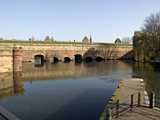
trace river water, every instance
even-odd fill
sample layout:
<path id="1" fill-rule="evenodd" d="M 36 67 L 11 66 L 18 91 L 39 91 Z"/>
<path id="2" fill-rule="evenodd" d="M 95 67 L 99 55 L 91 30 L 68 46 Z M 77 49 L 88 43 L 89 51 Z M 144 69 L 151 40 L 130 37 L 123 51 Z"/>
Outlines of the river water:
<path id="1" fill-rule="evenodd" d="M 147 90 L 159 91 L 159 87 L 160 83 L 159 79 L 160 77 L 159 70 L 155 69 L 152 65 L 146 64 L 137 64 L 129 62 L 113 61 L 109 61 L 107 62 L 103 62 L 95 63 L 97 62 L 88 63 L 76 64 L 72 62 L 70 63 L 63 63 L 53 64 L 47 63 L 42 66 L 38 67 L 31 63 L 23 63 L 23 71 L 17 73 L 13 72 L 0 74 L 0 106 L 15 114 L 19 118 L 22 120 L 98 120 L 99 116 L 103 110 L 105 105 L 107 101 L 113 93 L 118 84 L 119 80 L 124 79 L 130 78 L 134 76 L 143 77 L 145 80 Z"/>

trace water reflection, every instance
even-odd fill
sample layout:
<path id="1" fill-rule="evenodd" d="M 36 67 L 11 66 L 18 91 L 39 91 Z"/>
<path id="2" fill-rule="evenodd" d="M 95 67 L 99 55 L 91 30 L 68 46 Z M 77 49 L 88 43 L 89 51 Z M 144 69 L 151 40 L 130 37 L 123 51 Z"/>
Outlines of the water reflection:
<path id="1" fill-rule="evenodd" d="M 133 67 L 133 71 L 134 75 L 144 79 L 145 81 L 146 91 L 147 89 L 148 93 L 153 92 L 155 93 L 155 105 L 156 107 L 160 107 L 160 86 L 159 88 L 160 84 L 160 66 L 155 65 L 147 63 L 143 64 L 145 63 L 134 63 Z"/>
<path id="2" fill-rule="evenodd" d="M 68 119 L 73 120 L 90 120 L 88 119 L 97 120 L 99 115 L 103 109 L 107 99 L 111 96 L 116 86 L 117 86 L 118 80 L 125 78 L 130 77 L 132 73 L 131 64 L 125 63 L 118 61 L 111 61 L 109 62 L 102 62 L 98 63 L 94 62 L 90 63 L 75 64 L 74 62 L 66 63 L 68 64 L 63 63 L 59 63 L 55 64 L 46 63 L 40 67 L 35 67 L 35 65 L 31 63 L 23 63 L 23 69 L 21 73 L 8 74 L 8 78 L 4 75 L 1 77 L 7 79 L 3 85 L 3 86 L 7 85 L 12 88 L 8 94 L 9 95 L 1 94 L 6 97 L 0 100 L 0 105 L 17 115 L 20 119 L 25 120 L 37 120 L 35 119 L 42 120 L 64 120 Z M 1 87 L 2 89 L 6 87 Z"/>
<path id="3" fill-rule="evenodd" d="M 22 94 L 24 93 L 23 83 L 20 78 L 21 78 L 21 73 L 17 73 L 19 72 L 15 73 L 11 72 L 12 73 L 0 73 L 0 99 L 7 98 L 5 97 L 12 96 Z"/>
<path id="4" fill-rule="evenodd" d="M 153 64 L 145 63 L 134 63 L 133 66 L 133 75 L 134 75 L 136 76 L 144 79 L 146 84 L 146 88 L 148 91 L 152 91 L 156 92 L 160 91 L 160 86 L 159 88 L 160 82 L 159 77 L 160 79 L 160 74 L 159 67 L 157 66 L 151 65 Z"/>
<path id="5" fill-rule="evenodd" d="M 54 64 L 46 63 L 39 67 L 35 67 L 35 65 L 31 63 L 23 63 L 23 68 L 22 72 L 14 73 L 6 73 L 0 74 L 0 105 L 17 115 L 20 119 L 25 120 L 63 120 L 69 119 L 70 120 L 87 120 L 91 119 L 93 120 L 97 120 L 103 108 L 106 101 L 112 94 L 114 90 L 118 83 L 118 80 L 125 79 L 132 77 L 137 77 L 144 78 L 147 91 L 154 91 L 158 97 L 160 89 L 159 84 L 160 86 L 160 74 L 159 67 L 146 63 L 147 64 L 138 63 L 114 61 L 109 61 L 107 62 L 101 62 L 81 63 L 76 63 L 72 62 L 68 63 L 60 63 Z"/>
<path id="6" fill-rule="evenodd" d="M 111 62 L 106 62 L 96 63 L 98 62 L 85 63 L 79 64 L 81 63 L 76 63 L 76 64 L 73 62 L 65 64 L 63 63 L 54 64 L 46 63 L 43 66 L 39 67 L 35 67 L 34 64 L 30 63 L 24 63 L 23 66 L 23 73 L 22 71 L 23 76 L 22 80 L 33 80 L 56 79 L 56 78 L 60 79 L 74 77 L 83 77 L 92 75 L 106 74 L 110 74 L 111 72 L 115 73 L 117 68 L 117 72 L 119 70 L 123 71 L 120 73 L 124 73 L 128 68 L 129 70 L 131 66 L 132 65 L 128 64 L 118 61 L 109 61 Z M 130 70 L 127 73 L 132 71 Z M 117 65 L 118 63 L 118 67 Z M 114 76 L 116 76 L 115 74 Z"/>

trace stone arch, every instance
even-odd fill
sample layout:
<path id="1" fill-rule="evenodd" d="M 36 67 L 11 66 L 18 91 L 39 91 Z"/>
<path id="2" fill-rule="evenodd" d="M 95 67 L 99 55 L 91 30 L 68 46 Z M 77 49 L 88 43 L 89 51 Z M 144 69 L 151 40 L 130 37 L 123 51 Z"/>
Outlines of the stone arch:
<path id="1" fill-rule="evenodd" d="M 52 63 L 57 63 L 61 60 L 56 56 L 54 56 L 53 59 Z"/>
<path id="2" fill-rule="evenodd" d="M 67 63 L 72 61 L 72 58 L 68 57 L 64 57 L 64 62 Z"/>
<path id="3" fill-rule="evenodd" d="M 85 56 L 84 61 L 88 63 L 88 62 L 92 62 L 94 60 L 93 56 Z"/>
<path id="4" fill-rule="evenodd" d="M 63 61 L 63 59 L 62 55 L 58 52 L 56 54 L 55 52 L 51 58 L 51 63 L 57 63 L 61 61 Z"/>
<path id="5" fill-rule="evenodd" d="M 74 58 L 75 63 L 81 63 L 83 59 L 81 54 L 76 54 L 75 53 Z"/>
<path id="6" fill-rule="evenodd" d="M 34 59 L 36 55 L 42 55 L 44 58 L 45 60 L 46 56 L 44 53 L 40 52 L 37 53 L 34 53 L 32 56 L 33 60 Z"/>
<path id="7" fill-rule="evenodd" d="M 37 65 L 42 65 L 45 61 L 45 54 L 41 53 L 37 53 L 33 55 L 34 60 L 34 64 Z"/>
<path id="8" fill-rule="evenodd" d="M 97 49 L 95 48 L 89 48 L 83 55 L 83 59 L 87 62 L 91 62 L 92 61 L 96 58 L 97 54 Z"/>

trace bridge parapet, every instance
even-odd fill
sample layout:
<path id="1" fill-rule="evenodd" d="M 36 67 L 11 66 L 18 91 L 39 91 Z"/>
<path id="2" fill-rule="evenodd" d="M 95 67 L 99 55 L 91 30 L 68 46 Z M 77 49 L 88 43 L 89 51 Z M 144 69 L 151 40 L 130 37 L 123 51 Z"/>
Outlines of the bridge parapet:
<path id="1" fill-rule="evenodd" d="M 38 54 L 40 54 L 44 56 L 44 60 L 52 62 L 54 57 L 56 57 L 63 61 L 65 59 L 64 58 L 68 57 L 74 60 L 75 55 L 79 54 L 80 55 L 84 58 L 87 57 L 93 57 L 94 60 L 97 57 L 101 57 L 104 59 L 118 59 L 123 58 L 123 59 L 127 58 L 128 59 L 132 58 L 132 55 L 130 54 L 132 50 L 132 45 L 116 44 L 101 44 L 97 43 L 89 44 L 72 44 L 74 43 L 68 44 L 60 44 L 56 43 L 52 44 L 46 44 L 39 43 L 41 44 L 31 43 L 27 43 L 19 44 L 21 43 L 17 44 L 6 44 L 7 47 L 2 47 L 2 45 L 0 45 L 0 58 L 4 58 L 2 59 L 0 59 L 0 67 L 3 68 L 0 72 L 3 71 L 10 71 L 14 69 L 16 71 L 21 71 L 22 69 L 22 62 L 29 61 L 34 62 L 35 56 Z"/>

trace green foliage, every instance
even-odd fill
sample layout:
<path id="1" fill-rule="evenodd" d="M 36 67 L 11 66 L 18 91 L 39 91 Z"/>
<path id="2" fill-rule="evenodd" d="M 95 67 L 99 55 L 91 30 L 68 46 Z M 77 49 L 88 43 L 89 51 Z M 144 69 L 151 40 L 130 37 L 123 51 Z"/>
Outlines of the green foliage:
<path id="1" fill-rule="evenodd" d="M 133 39 L 134 56 L 135 60 L 141 62 L 150 62 L 160 56 L 160 13 L 156 13 L 158 14 L 153 14 L 146 18 L 143 29 L 141 31 L 137 32 L 135 32 Z"/>

